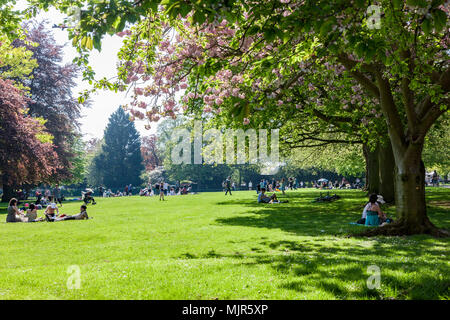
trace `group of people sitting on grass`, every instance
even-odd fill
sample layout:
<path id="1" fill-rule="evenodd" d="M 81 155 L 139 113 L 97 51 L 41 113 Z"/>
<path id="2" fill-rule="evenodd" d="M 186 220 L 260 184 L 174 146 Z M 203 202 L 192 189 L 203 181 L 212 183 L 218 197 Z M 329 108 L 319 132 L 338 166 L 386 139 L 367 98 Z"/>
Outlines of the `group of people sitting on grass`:
<path id="1" fill-rule="evenodd" d="M 83 204 L 80 208 L 80 212 L 74 215 L 70 215 L 60 214 L 57 204 L 51 198 L 50 204 L 46 208 L 44 213 L 44 217 L 38 217 L 37 212 L 37 206 L 34 204 L 30 204 L 26 210 L 18 209 L 18 201 L 16 198 L 12 198 L 9 203 L 7 210 L 6 222 L 39 222 L 43 221 L 52 222 L 57 221 L 76 220 L 80 220 L 89 219 L 87 212 L 87 206 Z"/>
<path id="2" fill-rule="evenodd" d="M 159 199 L 164 201 L 164 197 L 167 196 L 186 195 L 192 192 L 192 185 L 183 185 L 178 184 L 174 186 L 170 186 L 167 182 L 160 181 L 162 182 L 154 184 L 149 184 L 147 188 L 141 189 L 139 193 L 140 196 L 158 196 L 159 194 Z"/>

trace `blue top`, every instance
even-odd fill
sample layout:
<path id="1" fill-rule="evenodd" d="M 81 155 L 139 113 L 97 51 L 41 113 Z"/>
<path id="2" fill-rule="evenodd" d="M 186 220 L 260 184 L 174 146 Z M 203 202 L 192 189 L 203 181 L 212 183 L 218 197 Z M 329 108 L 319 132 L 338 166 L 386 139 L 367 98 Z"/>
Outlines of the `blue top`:
<path id="1" fill-rule="evenodd" d="M 260 203 L 261 203 L 261 201 L 263 193 L 261 191 L 258 195 L 258 198 L 257 202 Z"/>

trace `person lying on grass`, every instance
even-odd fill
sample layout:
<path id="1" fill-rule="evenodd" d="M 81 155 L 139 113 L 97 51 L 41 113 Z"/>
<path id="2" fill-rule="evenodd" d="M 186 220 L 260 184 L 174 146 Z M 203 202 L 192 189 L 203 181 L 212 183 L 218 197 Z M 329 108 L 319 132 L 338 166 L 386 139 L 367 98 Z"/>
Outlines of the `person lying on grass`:
<path id="1" fill-rule="evenodd" d="M 54 219 L 56 220 L 53 221 L 57 221 L 76 220 L 80 220 L 89 219 L 89 217 L 87 213 L 87 207 L 86 205 L 82 205 L 80 208 L 80 213 L 73 215 L 70 216 L 62 215 Z"/>
<path id="2" fill-rule="evenodd" d="M 261 191 L 258 196 L 258 203 L 272 203 L 276 202 L 277 203 L 279 202 L 277 198 L 275 193 L 270 196 L 270 197 L 265 194 L 266 190 L 265 188 L 261 188 Z"/>

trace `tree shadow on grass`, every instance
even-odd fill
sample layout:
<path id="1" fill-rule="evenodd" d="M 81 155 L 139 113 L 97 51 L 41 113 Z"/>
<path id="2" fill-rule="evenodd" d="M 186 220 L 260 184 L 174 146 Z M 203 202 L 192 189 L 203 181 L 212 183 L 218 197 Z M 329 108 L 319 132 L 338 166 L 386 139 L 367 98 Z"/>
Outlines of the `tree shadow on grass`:
<path id="1" fill-rule="evenodd" d="M 8 204 L 6 203 L 0 203 L 0 215 L 7 214 L 7 210 Z"/>
<path id="2" fill-rule="evenodd" d="M 214 250 L 211 250 L 207 252 L 208 253 L 198 255 L 192 254 L 188 252 L 174 258 L 183 259 L 212 259 L 231 258 L 235 258 L 242 259 L 246 257 L 241 253 L 236 251 L 233 255 L 226 255 L 218 253 Z"/>
<path id="3" fill-rule="evenodd" d="M 312 287 L 319 288 L 339 299 L 367 298 L 384 299 L 390 298 L 383 292 L 394 292 L 393 298 L 400 299 L 441 299 L 449 295 L 450 280 L 448 276 L 448 267 L 443 251 L 432 250 L 437 247 L 445 248 L 449 242 L 445 240 L 438 240 L 434 242 L 415 242 L 406 246 L 402 243 L 393 242 L 388 238 L 373 239 L 371 248 L 355 244 L 350 247 L 335 247 L 328 245 L 318 245 L 312 242 L 278 241 L 272 242 L 264 241 L 260 244 L 278 252 L 278 254 L 257 256 L 250 264 L 268 264 L 279 274 L 290 275 L 289 280 L 283 282 L 279 287 L 300 292 L 304 292 Z M 368 289 L 367 280 L 372 274 L 367 269 L 371 264 L 380 267 L 380 284 L 384 290 Z M 417 260 L 425 255 L 435 255 L 435 261 Z M 407 260 L 399 259 L 400 255 L 408 258 Z"/>
<path id="4" fill-rule="evenodd" d="M 255 210 L 247 211 L 231 217 L 221 218 L 215 219 L 220 225 L 243 226 L 263 228 L 274 228 L 300 235 L 314 236 L 315 235 L 328 235 L 345 234 L 352 230 L 359 231 L 364 227 L 350 225 L 349 223 L 358 220 L 361 214 L 359 206 L 351 205 L 342 201 L 336 201 L 336 202 L 325 204 L 302 203 L 298 205 L 289 203 L 285 204 L 246 204 L 247 207 L 255 208 Z"/>
<path id="5" fill-rule="evenodd" d="M 300 192 L 288 192 L 284 195 L 279 192 L 275 193 L 280 200 L 288 200 L 295 203 L 302 202 L 311 202 L 320 196 L 332 195 L 336 194 L 342 198 L 342 199 L 336 201 L 348 200 L 353 201 L 353 200 L 364 201 L 367 197 L 367 193 L 363 191 L 357 190 L 312 190 L 314 191 Z M 259 205 L 257 202 L 257 194 L 255 193 L 253 199 L 226 200 L 215 203 L 221 205 Z M 330 203 L 325 202 L 321 203 L 315 203 L 325 205 Z M 265 194 L 271 195 L 273 192 L 268 192 Z"/>
<path id="6" fill-rule="evenodd" d="M 268 265 L 274 274 L 280 277 L 281 281 L 276 285 L 282 289 L 291 290 L 301 294 L 315 295 L 340 299 L 442 299 L 449 296 L 450 279 L 448 275 L 447 257 L 443 254 L 448 246 L 448 241 L 439 238 L 432 242 L 387 238 L 372 238 L 369 245 L 356 242 L 350 246 L 340 246 L 331 242 L 318 242 L 314 240 L 308 240 L 300 242 L 287 240 L 271 241 L 262 236 L 258 251 L 247 252 L 245 255 L 227 254 L 211 250 L 207 253 L 198 255 L 184 254 L 177 258 L 202 259 L 220 259 L 224 258 L 239 259 L 240 263 L 232 266 L 245 266 L 250 268 Z M 369 277 L 373 275 L 367 268 L 374 265 L 380 268 L 380 287 L 372 289 L 368 286 Z M 423 259 L 424 255 L 432 256 L 433 260 Z"/>
<path id="7" fill-rule="evenodd" d="M 247 265 L 269 264 L 277 274 L 290 275 L 279 287 L 301 293 L 317 287 L 339 299 L 367 298 L 372 299 L 448 299 L 450 283 L 448 264 L 448 239 L 436 239 L 426 235 L 406 237 L 382 237 L 367 239 L 363 242 L 357 241 L 347 245 L 334 244 L 330 237 L 319 237 L 325 235 L 335 235 L 360 232 L 366 227 L 349 225 L 349 222 L 359 219 L 366 198 L 359 193 L 354 193 L 343 199 L 330 203 L 310 203 L 318 194 L 301 193 L 299 201 L 294 194 L 293 200 L 285 204 L 258 204 L 254 201 L 226 201 L 220 205 L 240 205 L 251 209 L 229 217 L 216 219 L 216 222 L 223 225 L 276 229 L 303 236 L 318 236 L 310 240 L 294 241 L 272 241 L 262 236 L 259 246 L 263 248 L 256 251 L 253 259 L 241 261 Z M 450 221 L 447 206 L 448 191 L 435 191 L 427 195 L 429 217 L 437 225 L 450 228 Z M 381 273 L 381 289 L 368 289 L 367 280 L 371 275 L 366 268 L 371 265 L 379 266 Z M 392 214 L 396 207 L 389 207 L 387 211 Z M 267 254 L 270 250 L 274 254 Z"/>
<path id="8" fill-rule="evenodd" d="M 220 205 L 232 205 L 250 208 L 254 210 L 245 211 L 231 217 L 221 218 L 216 220 L 220 225 L 243 226 L 263 228 L 275 228 L 298 235 L 312 236 L 317 235 L 337 235 L 358 234 L 368 227 L 349 224 L 357 221 L 361 216 L 366 200 L 363 192 L 357 192 L 341 191 L 341 199 L 327 203 L 315 203 L 311 201 L 317 197 L 317 192 L 289 193 L 290 198 L 289 203 L 267 204 L 260 204 L 253 200 L 231 200 L 218 203 Z M 441 227 L 449 229 L 450 225 L 449 210 L 444 206 L 435 205 L 429 201 L 428 214 L 433 223 Z M 396 219 L 395 206 L 383 206 L 383 211 L 387 212 L 389 217 Z M 450 192 L 436 192 L 438 196 L 433 193 L 434 199 L 443 199 Z"/>

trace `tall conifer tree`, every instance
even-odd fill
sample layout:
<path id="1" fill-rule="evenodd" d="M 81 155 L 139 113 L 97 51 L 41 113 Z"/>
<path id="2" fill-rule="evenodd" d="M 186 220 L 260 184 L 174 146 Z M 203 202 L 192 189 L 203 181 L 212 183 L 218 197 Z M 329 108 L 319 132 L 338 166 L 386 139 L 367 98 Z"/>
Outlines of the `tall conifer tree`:
<path id="1" fill-rule="evenodd" d="M 127 184 L 131 184 L 135 186 L 141 184 L 140 174 L 144 170 L 143 161 L 141 153 L 141 147 L 140 136 L 135 127 L 134 123 L 130 121 L 128 113 L 127 115 L 121 107 L 112 114 L 104 133 L 104 144 L 101 151 L 93 160 L 93 164 L 96 168 L 96 172 L 100 175 L 99 179 L 106 186 L 112 188 L 121 188 Z"/>

